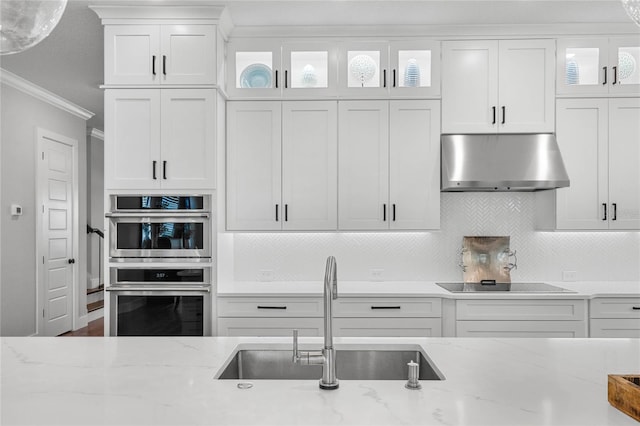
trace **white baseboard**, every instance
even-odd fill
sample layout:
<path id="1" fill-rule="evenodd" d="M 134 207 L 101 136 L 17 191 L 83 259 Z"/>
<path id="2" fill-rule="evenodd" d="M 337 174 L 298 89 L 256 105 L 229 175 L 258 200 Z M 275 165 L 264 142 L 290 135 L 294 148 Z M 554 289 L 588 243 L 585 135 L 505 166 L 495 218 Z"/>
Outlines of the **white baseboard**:
<path id="1" fill-rule="evenodd" d="M 104 316 L 104 308 L 101 308 L 94 311 L 88 313 L 88 322 L 90 322 L 100 318 L 103 318 Z"/>

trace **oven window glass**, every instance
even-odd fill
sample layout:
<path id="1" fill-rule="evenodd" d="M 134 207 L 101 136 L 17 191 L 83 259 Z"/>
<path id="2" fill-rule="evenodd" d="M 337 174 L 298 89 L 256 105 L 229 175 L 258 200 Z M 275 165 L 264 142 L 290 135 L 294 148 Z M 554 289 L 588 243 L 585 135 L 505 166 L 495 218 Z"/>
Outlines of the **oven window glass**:
<path id="1" fill-rule="evenodd" d="M 117 224 L 117 249 L 170 249 L 174 250 L 195 249 L 203 249 L 204 245 L 203 240 L 203 223 L 164 222 L 158 223 L 134 223 L 122 222 Z"/>
<path id="2" fill-rule="evenodd" d="M 117 196 L 117 210 L 203 210 L 204 196 Z"/>
<path id="3" fill-rule="evenodd" d="M 203 322 L 204 296 L 174 296 L 154 295 L 152 296 L 118 296 L 117 307 L 117 336 L 203 336 Z"/>
<path id="4" fill-rule="evenodd" d="M 171 282 L 190 282 L 205 283 L 204 273 L 204 269 L 149 269 L 117 268 L 117 283 L 148 283 Z"/>

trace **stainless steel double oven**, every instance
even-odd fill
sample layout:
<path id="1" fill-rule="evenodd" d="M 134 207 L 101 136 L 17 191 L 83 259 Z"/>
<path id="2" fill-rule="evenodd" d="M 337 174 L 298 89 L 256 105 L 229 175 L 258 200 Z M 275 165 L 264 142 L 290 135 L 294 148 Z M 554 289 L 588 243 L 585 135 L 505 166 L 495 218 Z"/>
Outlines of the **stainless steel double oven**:
<path id="1" fill-rule="evenodd" d="M 109 226 L 109 285 L 105 288 L 109 293 L 109 334 L 120 336 L 202 336 L 211 335 L 212 289 L 212 229 L 211 195 L 111 195 L 109 199 L 110 209 L 107 215 Z"/>

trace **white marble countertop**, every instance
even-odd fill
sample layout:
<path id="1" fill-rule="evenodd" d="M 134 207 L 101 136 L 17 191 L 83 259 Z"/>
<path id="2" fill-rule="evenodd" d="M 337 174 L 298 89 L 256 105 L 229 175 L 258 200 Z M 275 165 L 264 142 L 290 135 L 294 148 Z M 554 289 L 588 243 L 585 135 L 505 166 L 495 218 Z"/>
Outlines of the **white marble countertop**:
<path id="1" fill-rule="evenodd" d="M 406 390 L 403 381 L 341 381 L 339 390 L 320 391 L 316 380 L 282 381 L 254 381 L 251 389 L 238 389 L 236 380 L 214 380 L 215 374 L 237 347 L 289 347 L 289 339 L 277 338 L 185 337 L 174 338 L 142 337 L 1 338 L 1 387 L 0 424 L 5 425 L 391 425 L 597 425 L 637 425 L 636 421 L 609 405 L 607 398 L 607 375 L 640 373 L 640 339 L 582 339 L 336 338 L 336 348 L 347 345 L 420 345 L 447 379 L 443 381 L 422 381 L 422 390 Z M 302 345 L 320 348 L 322 338 L 301 338 Z"/>
<path id="2" fill-rule="evenodd" d="M 436 297 L 457 299 L 474 298 L 508 299 L 521 298 L 544 298 L 587 299 L 595 297 L 640 297 L 640 282 L 627 281 L 623 282 L 582 281 L 578 282 L 546 282 L 571 291 L 566 293 L 519 293 L 497 292 L 473 293 L 452 293 L 438 286 L 435 282 L 421 281 L 339 281 L 338 286 L 339 297 Z M 289 281 L 285 282 L 218 282 L 217 294 L 222 297 L 245 296 L 309 297 L 314 296 L 321 297 L 323 292 L 323 281 Z"/>

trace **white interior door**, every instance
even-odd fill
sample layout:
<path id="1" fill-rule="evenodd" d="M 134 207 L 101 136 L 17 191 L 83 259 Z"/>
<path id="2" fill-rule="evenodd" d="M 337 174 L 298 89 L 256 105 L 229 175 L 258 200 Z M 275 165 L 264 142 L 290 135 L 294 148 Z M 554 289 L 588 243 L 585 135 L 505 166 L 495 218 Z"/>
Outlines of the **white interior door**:
<path id="1" fill-rule="evenodd" d="M 39 286 L 40 302 L 38 306 L 42 313 L 42 321 L 39 334 L 47 336 L 56 336 L 72 329 L 73 323 L 73 300 L 76 266 L 74 256 L 74 217 L 77 213 L 74 204 L 74 181 L 75 177 L 74 152 L 77 141 L 40 130 L 38 136 L 38 142 L 40 159 L 38 168 L 39 184 L 39 199 L 41 203 L 41 231 L 39 237 L 39 249 L 38 263 L 42 262 L 39 274 Z"/>

